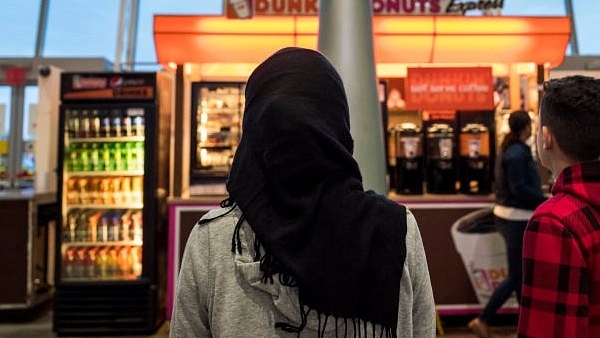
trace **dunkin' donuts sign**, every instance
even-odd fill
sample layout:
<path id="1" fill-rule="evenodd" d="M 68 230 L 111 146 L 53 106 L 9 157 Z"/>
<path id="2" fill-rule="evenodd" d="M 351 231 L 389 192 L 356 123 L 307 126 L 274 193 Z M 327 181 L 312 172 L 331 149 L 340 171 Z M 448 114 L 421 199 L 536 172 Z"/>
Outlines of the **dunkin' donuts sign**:
<path id="1" fill-rule="evenodd" d="M 499 14 L 503 6 L 504 0 L 371 0 L 374 15 L 465 15 L 465 13 L 478 10 L 486 14 Z M 255 15 L 318 15 L 319 0 L 224 0 L 225 6 L 225 12 L 228 18 L 247 19 Z"/>

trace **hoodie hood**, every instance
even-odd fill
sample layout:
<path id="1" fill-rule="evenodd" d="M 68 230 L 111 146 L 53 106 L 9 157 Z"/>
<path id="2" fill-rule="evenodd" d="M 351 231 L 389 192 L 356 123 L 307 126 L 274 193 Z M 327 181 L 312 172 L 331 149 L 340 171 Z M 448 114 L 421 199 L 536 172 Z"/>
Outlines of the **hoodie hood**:
<path id="1" fill-rule="evenodd" d="M 239 231 L 239 237 L 242 250 L 235 253 L 235 268 L 238 273 L 248 285 L 269 295 L 275 308 L 291 323 L 299 326 L 302 321 L 302 316 L 300 309 L 298 295 L 298 289 L 294 287 L 283 286 L 278 278 L 273 278 L 273 282 L 264 283 L 262 280 L 262 273 L 260 269 L 260 262 L 253 259 L 255 255 L 255 235 L 247 222 L 244 222 Z M 319 321 L 316 312 L 311 312 L 308 316 L 306 323 L 306 328 L 313 330 L 319 330 Z M 335 327 L 332 325 L 327 325 L 324 332 L 334 331 Z M 241 214 L 238 208 L 236 213 Z"/>

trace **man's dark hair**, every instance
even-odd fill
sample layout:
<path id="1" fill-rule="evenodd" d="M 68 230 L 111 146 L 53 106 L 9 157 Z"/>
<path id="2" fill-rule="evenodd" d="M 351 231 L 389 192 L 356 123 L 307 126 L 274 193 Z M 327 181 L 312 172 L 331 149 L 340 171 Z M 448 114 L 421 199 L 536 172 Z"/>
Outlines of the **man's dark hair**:
<path id="1" fill-rule="evenodd" d="M 600 159 L 600 80 L 590 77 L 575 75 L 551 80 L 544 83 L 544 90 L 540 106 L 540 126 L 549 126 L 555 136 L 555 140 L 566 155 L 577 161 L 587 161 Z"/>

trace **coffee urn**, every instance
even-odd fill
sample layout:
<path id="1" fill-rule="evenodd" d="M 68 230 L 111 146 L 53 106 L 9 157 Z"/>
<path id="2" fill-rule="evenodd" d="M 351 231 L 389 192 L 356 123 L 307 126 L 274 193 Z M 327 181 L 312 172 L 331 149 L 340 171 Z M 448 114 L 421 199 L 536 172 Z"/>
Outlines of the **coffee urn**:
<path id="1" fill-rule="evenodd" d="M 412 123 L 403 123 L 395 127 L 396 169 L 396 190 L 397 194 L 416 195 L 423 194 L 423 181 L 424 177 L 423 158 L 423 134 L 421 128 Z"/>
<path id="2" fill-rule="evenodd" d="M 459 163 L 460 191 L 466 194 L 489 194 L 491 191 L 490 151 L 490 144 L 488 128 L 484 125 L 480 123 L 467 123 L 461 130 L 459 137 L 459 152 L 460 156 Z"/>
<path id="3" fill-rule="evenodd" d="M 455 145 L 454 128 L 448 124 L 442 123 L 435 123 L 427 128 L 426 142 L 427 144 L 426 162 L 427 180 L 427 192 L 437 194 L 456 194 L 457 172 L 457 162 L 455 154 Z"/>

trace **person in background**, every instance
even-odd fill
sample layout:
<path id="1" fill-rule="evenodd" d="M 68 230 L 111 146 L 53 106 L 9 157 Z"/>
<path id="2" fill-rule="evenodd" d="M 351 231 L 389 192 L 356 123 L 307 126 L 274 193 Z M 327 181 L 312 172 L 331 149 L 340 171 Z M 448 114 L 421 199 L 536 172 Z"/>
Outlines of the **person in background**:
<path id="1" fill-rule="evenodd" d="M 526 229 L 523 248 L 523 290 L 518 328 L 518 337 L 534 337 L 538 338 L 567 337 L 587 338 L 600 337 L 600 80 L 581 76 L 569 76 L 544 83 L 539 112 L 541 126 L 537 134 L 537 144 L 542 165 L 551 171 L 555 180 L 551 189 L 552 197 L 535 211 Z"/>
<path id="2" fill-rule="evenodd" d="M 479 337 L 484 338 L 491 337 L 490 322 L 499 309 L 510 297 L 514 291 L 518 300 L 520 298 L 522 281 L 522 248 L 523 236 L 527 223 L 535 208 L 546 200 L 542 191 L 540 174 L 533 158 L 531 148 L 526 142 L 532 136 L 532 124 L 528 111 L 519 110 L 511 113 L 508 120 L 510 131 L 505 136 L 500 146 L 500 152 L 495 164 L 495 185 L 496 203 L 493 209 L 495 227 L 504 239 L 506 248 L 508 271 L 506 278 L 496 287 L 481 313 L 474 319 L 468 323 L 468 327 Z"/>
<path id="3" fill-rule="evenodd" d="M 229 195 L 220 208 L 207 213 L 193 229 L 186 245 L 179 275 L 170 329 L 170 337 L 389 337 L 424 338 L 436 337 L 435 307 L 424 248 L 415 218 L 405 207 L 371 191 L 363 190 L 361 173 L 353 155 L 353 140 L 350 133 L 349 112 L 344 86 L 336 70 L 322 54 L 314 50 L 291 47 L 276 52 L 257 67 L 248 79 L 243 124 L 243 132 L 226 185 Z"/>

